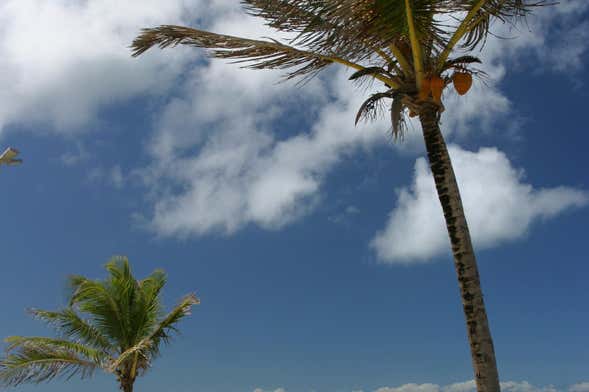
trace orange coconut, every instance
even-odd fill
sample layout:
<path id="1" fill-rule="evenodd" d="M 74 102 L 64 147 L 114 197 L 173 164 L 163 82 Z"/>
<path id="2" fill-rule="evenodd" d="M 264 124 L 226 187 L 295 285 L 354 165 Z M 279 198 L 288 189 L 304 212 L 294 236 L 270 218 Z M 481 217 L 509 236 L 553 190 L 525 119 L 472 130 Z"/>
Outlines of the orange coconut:
<path id="1" fill-rule="evenodd" d="M 430 81 L 432 96 L 434 101 L 438 103 L 442 102 L 441 101 L 442 91 L 444 87 L 444 83 L 443 79 L 438 76 L 433 76 Z"/>
<path id="2" fill-rule="evenodd" d="M 462 72 L 455 72 L 452 77 L 453 83 L 455 89 L 459 95 L 463 95 L 468 92 L 472 85 L 472 77 L 470 73 Z"/>

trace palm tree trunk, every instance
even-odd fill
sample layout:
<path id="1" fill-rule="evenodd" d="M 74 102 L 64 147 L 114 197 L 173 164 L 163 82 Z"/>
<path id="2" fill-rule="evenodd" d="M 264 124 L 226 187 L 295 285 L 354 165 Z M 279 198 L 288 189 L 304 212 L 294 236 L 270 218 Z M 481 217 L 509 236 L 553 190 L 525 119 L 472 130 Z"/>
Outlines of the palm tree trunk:
<path id="1" fill-rule="evenodd" d="M 476 261 L 457 183 L 454 172 L 445 142 L 439 127 L 439 107 L 432 103 L 424 103 L 420 112 L 420 118 L 431 171 L 434 179 L 438 195 L 443 211 L 452 249 L 457 276 L 460 288 L 476 383 L 478 392 L 500 392 L 500 387 L 494 349 L 483 298 Z"/>
<path id="2" fill-rule="evenodd" d="M 124 392 L 133 392 L 133 386 L 134 382 L 129 380 L 121 380 L 120 383 L 120 389 Z"/>

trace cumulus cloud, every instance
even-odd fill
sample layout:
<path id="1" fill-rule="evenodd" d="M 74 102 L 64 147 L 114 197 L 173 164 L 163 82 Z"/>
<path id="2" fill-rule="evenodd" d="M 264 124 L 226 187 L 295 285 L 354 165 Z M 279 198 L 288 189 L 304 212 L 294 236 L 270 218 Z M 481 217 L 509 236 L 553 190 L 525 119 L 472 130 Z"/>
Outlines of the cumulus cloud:
<path id="1" fill-rule="evenodd" d="M 585 206 L 589 201 L 589 192 L 568 187 L 536 188 L 526 183 L 523 171 L 513 167 L 505 154 L 495 148 L 482 148 L 477 152 L 466 151 L 457 146 L 450 146 L 449 150 L 462 196 L 463 203 L 475 247 L 479 249 L 488 248 L 506 241 L 511 241 L 525 235 L 534 222 L 554 217 L 565 210 Z M 449 242 L 433 179 L 425 158 L 418 158 L 415 164 L 414 177 L 412 186 L 399 189 L 396 206 L 391 213 L 385 229 L 377 234 L 371 244 L 380 259 L 386 262 L 405 262 L 426 261 L 449 250 Z"/>
<path id="2" fill-rule="evenodd" d="M 380 387 L 373 392 L 476 392 L 476 385 L 474 380 L 469 381 L 455 383 L 443 386 L 436 384 L 426 383 L 422 384 L 412 383 L 405 384 L 397 387 Z M 526 381 L 506 381 L 500 383 L 501 390 L 508 392 L 561 392 L 552 385 L 544 386 L 536 386 Z M 584 382 L 570 386 L 567 391 L 574 392 L 578 392 L 587 390 L 582 386 L 589 383 Z M 282 387 L 273 392 L 287 392 Z M 253 392 L 264 392 L 263 389 L 257 388 Z M 575 389 L 580 385 L 582 389 Z M 360 390 L 355 392 L 364 392 Z"/>
<path id="3" fill-rule="evenodd" d="M 181 235 L 200 234 L 212 231 L 231 233 L 249 223 L 254 223 L 266 228 L 278 228 L 306 214 L 317 202 L 322 181 L 327 172 L 354 147 L 371 145 L 376 139 L 385 142 L 388 125 L 384 120 L 357 128 L 353 127 L 353 116 L 359 102 L 357 96 L 349 91 L 354 88 L 346 81 L 347 73 L 340 71 L 326 81 L 316 79 L 303 89 L 286 84 L 276 88 L 277 74 L 272 72 L 253 73 L 215 62 L 193 74 L 193 93 L 168 107 L 175 115 L 165 116 L 150 148 L 156 161 L 146 172 L 146 180 L 156 191 L 153 225 L 159 233 Z M 300 110 L 304 115 L 317 118 L 312 124 L 293 125 L 297 134 L 275 122 L 278 117 L 292 115 L 294 110 Z M 184 121 L 178 126 L 178 112 L 186 112 L 184 119 L 194 126 L 188 130 Z M 174 187 L 182 189 L 180 193 L 169 191 Z M 331 101 L 326 103 L 328 93 L 332 95 Z M 216 76 L 220 71 L 224 78 Z"/>
<path id="4" fill-rule="evenodd" d="M 374 392 L 439 392 L 440 388 L 438 384 L 429 384 L 431 383 L 421 384 L 410 383 L 397 387 L 383 387 L 379 388 Z"/>
<path id="5" fill-rule="evenodd" d="M 589 382 L 581 382 L 570 386 L 569 388 L 569 392 L 589 392 Z"/>
<path id="6" fill-rule="evenodd" d="M 527 18 L 526 22 L 515 25 L 505 23 L 495 22 L 491 28 L 495 36 L 509 39 L 489 38 L 482 51 L 473 53 L 484 62 L 478 67 L 488 75 L 483 78 L 474 80 L 473 86 L 466 99 L 460 97 L 450 89 L 445 90 L 444 103 L 447 109 L 442 120 L 446 134 L 455 133 L 462 136 L 469 133 L 474 129 L 497 133 L 497 124 L 510 133 L 520 125 L 522 121 L 517 114 L 517 102 L 512 102 L 501 90 L 501 84 L 509 74 L 508 69 L 527 67 L 526 71 L 539 72 L 565 72 L 569 76 L 574 76 L 576 72 L 582 69 L 583 61 L 589 47 L 589 23 L 586 19 L 586 13 L 589 8 L 589 2 L 582 0 L 563 0 L 556 6 L 539 8 Z M 502 122 L 508 115 L 510 123 Z"/>
<path id="7" fill-rule="evenodd" d="M 234 66 L 215 60 L 194 69 L 188 78 L 187 89 L 167 105 L 163 112 L 150 148 L 154 161 L 144 172 L 144 177 L 152 192 L 153 210 L 149 217 L 152 229 L 163 235 L 200 235 L 211 232 L 232 233 L 251 223 L 269 229 L 279 228 L 308 214 L 323 196 L 322 187 L 324 179 L 345 156 L 380 143 L 386 143 L 384 135 L 389 126 L 385 119 L 355 128 L 352 123 L 356 109 L 371 90 L 357 90 L 347 79 L 348 74 L 341 70 L 330 72 L 299 89 L 288 83 L 277 86 L 278 73 L 241 70 Z M 475 85 L 467 100 L 459 100 L 450 92 L 446 98 L 447 109 L 443 118 L 445 133 L 466 132 L 476 119 L 478 129 L 492 127 L 497 119 L 511 111 L 511 102 L 498 90 L 498 85 L 505 75 L 506 63 L 517 58 L 516 42 L 520 51 L 533 50 L 548 43 L 533 34 L 526 34 L 517 40 L 490 39 L 485 52 L 486 70 L 489 76 L 489 86 Z M 253 37 L 274 35 L 256 19 L 248 17 L 233 8 L 224 18 L 214 19 L 210 29 Z M 570 16 L 570 8 L 545 14 L 538 20 L 538 28 L 532 25 L 534 33 L 542 33 L 542 27 Z M 549 201 L 568 193 L 568 188 L 545 191 L 536 198 L 538 209 L 541 203 L 552 205 Z M 439 228 L 432 227 L 430 238 L 436 239 L 428 252 L 435 254 L 446 243 L 445 237 L 438 239 Z M 418 132 L 412 132 L 408 141 L 409 145 L 420 143 Z M 294 125 L 281 122 L 280 118 L 298 118 L 302 120 Z M 522 219 L 532 220 L 540 216 L 536 213 Z M 525 231 L 529 222 L 518 226 Z M 435 217 L 440 215 L 434 204 Z M 169 50 L 160 56 L 169 56 Z"/>
<path id="8" fill-rule="evenodd" d="M 455 383 L 444 386 L 442 386 L 435 384 L 406 384 L 399 387 L 386 387 L 377 389 L 375 392 L 476 392 L 476 384 L 474 380 L 470 380 L 470 381 Z M 508 392 L 557 392 L 558 390 L 551 385 L 545 386 L 535 386 L 526 381 L 507 381 L 503 382 L 500 382 L 501 390 Z"/>
<path id="9" fill-rule="evenodd" d="M 139 94 L 157 94 L 166 90 L 193 54 L 187 55 L 188 51 L 178 51 L 165 58 L 150 55 L 139 61 L 130 57 L 129 44 L 141 27 L 162 23 L 184 23 L 197 7 L 197 0 L 178 0 L 162 2 L 155 0 L 144 1 L 134 0 L 123 3 L 114 0 L 86 1 L 57 0 L 49 2 L 41 0 L 4 0 L 0 7 L 0 132 L 10 125 L 36 126 L 45 132 L 70 133 L 79 131 L 95 122 L 101 109 L 126 100 Z"/>
<path id="10" fill-rule="evenodd" d="M 232 233 L 250 223 L 274 230 L 304 216 L 322 199 L 324 178 L 349 154 L 386 142 L 387 120 L 383 118 L 374 123 L 353 127 L 354 113 L 364 98 L 380 86 L 358 91 L 347 79 L 348 73 L 341 70 L 327 72 L 301 88 L 289 83 L 277 85 L 279 72 L 247 71 L 221 61 L 192 61 L 204 52 L 187 48 L 150 52 L 138 59 L 130 58 L 128 45 L 141 27 L 169 23 L 190 24 L 216 31 L 253 37 L 278 36 L 259 20 L 245 15 L 236 0 L 199 1 L 195 0 L 147 1 L 131 0 L 122 5 L 114 0 L 80 1 L 5 0 L 0 8 L 0 133 L 12 125 L 22 125 L 62 134 L 98 127 L 101 110 L 138 96 L 166 93 L 182 82 L 185 87 L 174 97 L 167 97 L 163 106 L 154 110 L 154 130 L 148 149 L 152 163 L 140 171 L 150 192 L 150 211 L 146 218 L 155 231 L 164 235 L 198 235 L 214 231 Z M 490 80 L 488 88 L 476 85 L 466 101 L 448 93 L 443 121 L 446 134 L 490 127 L 511 110 L 511 102 L 498 90 L 498 84 L 505 76 L 506 64 L 534 52 L 537 57 L 551 52 L 547 47 L 564 47 L 545 38 L 557 28 L 559 37 L 574 27 L 575 33 L 584 34 L 586 26 L 573 20 L 586 1 L 568 0 L 530 23 L 532 33 L 520 32 L 517 40 L 490 39 L 483 54 Z M 567 46 L 566 64 L 579 64 L 588 44 L 580 38 Z M 62 157 L 64 164 L 73 165 L 85 159 L 81 149 L 78 154 L 67 154 Z M 109 174 L 111 186 L 123 186 L 122 177 L 115 167 Z M 420 143 L 418 132 L 413 132 L 405 146 Z"/>

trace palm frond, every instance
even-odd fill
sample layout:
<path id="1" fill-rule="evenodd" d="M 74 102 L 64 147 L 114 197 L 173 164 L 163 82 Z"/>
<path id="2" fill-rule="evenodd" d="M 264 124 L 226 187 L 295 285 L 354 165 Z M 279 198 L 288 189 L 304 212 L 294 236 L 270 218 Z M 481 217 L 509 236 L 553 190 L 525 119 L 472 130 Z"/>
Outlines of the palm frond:
<path id="1" fill-rule="evenodd" d="M 148 361 L 159 354 L 159 350 L 160 344 L 168 342 L 170 338 L 170 332 L 176 331 L 175 325 L 182 319 L 190 314 L 192 306 L 197 305 L 201 302 L 193 293 L 183 298 L 178 305 L 167 314 L 155 327 L 151 333 L 135 345 L 122 352 L 117 359 L 112 362 L 110 366 L 110 371 L 114 371 L 137 355 Z"/>
<path id="2" fill-rule="evenodd" d="M 363 102 L 358 111 L 356 115 L 355 122 L 355 126 L 361 119 L 368 120 L 373 120 L 379 116 L 383 110 L 382 99 L 387 98 L 393 98 L 393 92 L 394 91 L 390 90 L 386 92 L 377 93 L 373 94 L 367 99 Z"/>
<path id="3" fill-rule="evenodd" d="M 126 328 L 125 315 L 112 286 L 107 282 L 96 281 L 86 279 L 79 281 L 75 291 L 71 298 L 71 305 L 78 308 L 80 312 L 88 314 L 91 322 L 94 326 L 111 340 L 118 343 L 116 345 L 125 345 L 128 339 L 128 329 Z"/>
<path id="4" fill-rule="evenodd" d="M 371 76 L 379 74 L 382 75 L 392 78 L 396 77 L 395 76 L 391 74 L 383 68 L 381 67 L 368 67 L 363 69 L 362 69 L 355 72 L 347 79 L 350 80 L 355 80 L 362 77 L 367 76 Z"/>
<path id="5" fill-rule="evenodd" d="M 34 349 L 38 351 L 46 351 L 54 349 L 61 349 L 81 356 L 85 359 L 93 362 L 99 365 L 109 357 L 105 352 L 83 344 L 68 340 L 59 339 L 44 337 L 33 337 L 11 336 L 4 339 L 8 345 L 6 349 L 8 351 L 12 351 L 23 348 Z"/>
<path id="6" fill-rule="evenodd" d="M 491 24 L 492 20 L 497 20 L 507 23 L 515 24 L 531 12 L 535 8 L 552 4 L 544 0 L 454 0 L 451 7 L 457 12 L 464 12 L 467 14 L 460 19 L 457 27 L 443 47 L 438 59 L 438 67 L 443 64 L 457 45 L 468 50 L 472 50 L 477 47 L 483 46 L 490 32 Z"/>
<path id="7" fill-rule="evenodd" d="M 51 380 L 57 377 L 63 377 L 67 379 L 77 375 L 83 378 L 91 376 L 98 366 L 95 362 L 81 358 L 78 354 L 68 349 L 58 347 L 38 345 L 24 345 L 19 347 L 18 351 L 9 355 L 0 362 L 0 385 L 9 386 L 15 386 L 27 382 L 38 383 Z"/>
<path id="8" fill-rule="evenodd" d="M 55 327 L 62 336 L 80 340 L 85 343 L 99 349 L 107 351 L 112 349 L 112 345 L 108 338 L 101 333 L 98 329 L 87 321 L 82 319 L 73 309 L 70 308 L 55 312 L 36 309 L 30 310 L 34 317 L 44 321 Z"/>
<path id="9" fill-rule="evenodd" d="M 161 315 L 161 306 L 159 294 L 166 282 L 166 274 L 161 270 L 156 270 L 147 278 L 138 282 L 136 290 L 136 298 L 130 311 L 131 317 L 131 331 L 133 331 L 133 336 L 131 340 L 132 344 L 135 344 L 150 333 L 156 323 Z"/>
<path id="10" fill-rule="evenodd" d="M 275 41 L 264 41 L 217 34 L 185 27 L 165 25 L 155 28 L 143 29 L 141 34 L 132 42 L 133 56 L 138 56 L 154 46 L 164 48 L 181 44 L 209 49 L 209 54 L 213 57 L 227 59 L 234 59 L 238 62 L 245 62 L 250 63 L 244 68 L 259 69 L 281 69 L 299 67 L 288 74 L 287 78 L 313 73 L 334 62 L 328 55 L 301 50 Z"/>
<path id="11" fill-rule="evenodd" d="M 471 23 L 468 27 L 468 32 L 465 36 L 462 46 L 468 49 L 473 49 L 485 40 L 488 34 L 492 19 L 497 19 L 505 23 L 517 23 L 518 20 L 527 15 L 535 8 L 549 4 L 544 0 L 486 0 L 473 19 Z"/>
<path id="12" fill-rule="evenodd" d="M 123 256 L 114 256 L 109 261 L 105 267 L 109 273 L 109 277 L 103 284 L 114 300 L 117 304 L 120 317 L 120 322 L 122 330 L 121 338 L 119 342 L 124 348 L 135 343 L 135 339 L 137 319 L 143 311 L 143 297 L 139 287 L 139 283 L 133 275 L 127 258 Z"/>
<path id="13" fill-rule="evenodd" d="M 247 13 L 253 16 L 262 18 L 266 21 L 266 25 L 278 30 L 288 32 L 296 32 L 304 34 L 316 34 L 320 32 L 324 33 L 328 30 L 332 30 L 338 27 L 321 17 L 321 10 L 318 6 L 319 2 L 312 3 L 308 1 L 276 0 L 242 0 L 241 3 Z"/>
<path id="14" fill-rule="evenodd" d="M 392 128 L 392 135 L 394 140 L 404 139 L 403 138 L 406 131 L 406 126 L 404 114 L 404 109 L 405 109 L 400 96 L 393 97 L 391 105 L 390 112 Z"/>
<path id="15" fill-rule="evenodd" d="M 468 55 L 464 55 L 466 56 L 462 56 L 448 60 L 445 64 L 445 68 L 451 67 L 456 65 L 460 65 L 476 63 L 482 63 L 482 61 L 478 58 L 474 56 Z"/>

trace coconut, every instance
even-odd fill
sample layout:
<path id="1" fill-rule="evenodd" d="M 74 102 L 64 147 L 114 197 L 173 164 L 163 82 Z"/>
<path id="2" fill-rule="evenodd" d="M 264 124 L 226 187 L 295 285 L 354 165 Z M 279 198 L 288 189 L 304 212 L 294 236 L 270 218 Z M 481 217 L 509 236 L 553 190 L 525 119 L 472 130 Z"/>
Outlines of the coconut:
<path id="1" fill-rule="evenodd" d="M 463 95 L 468 92 L 472 85 L 472 77 L 470 73 L 462 72 L 455 72 L 452 77 L 453 83 L 455 89 L 459 95 Z"/>

